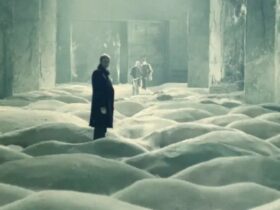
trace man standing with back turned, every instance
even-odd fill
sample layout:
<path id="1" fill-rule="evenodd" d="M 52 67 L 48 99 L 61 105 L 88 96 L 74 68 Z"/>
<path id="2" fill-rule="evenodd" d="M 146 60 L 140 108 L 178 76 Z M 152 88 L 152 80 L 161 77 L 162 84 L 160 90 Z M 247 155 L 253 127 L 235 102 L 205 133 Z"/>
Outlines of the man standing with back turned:
<path id="1" fill-rule="evenodd" d="M 90 120 L 90 126 L 94 128 L 94 140 L 106 137 L 107 128 L 113 128 L 113 123 L 114 101 L 114 89 L 110 77 L 109 78 L 110 73 L 108 69 L 110 64 L 110 57 L 105 54 L 100 57 L 100 63 L 97 70 L 94 71 L 92 75 L 92 85 L 93 91 L 91 111 Z"/>

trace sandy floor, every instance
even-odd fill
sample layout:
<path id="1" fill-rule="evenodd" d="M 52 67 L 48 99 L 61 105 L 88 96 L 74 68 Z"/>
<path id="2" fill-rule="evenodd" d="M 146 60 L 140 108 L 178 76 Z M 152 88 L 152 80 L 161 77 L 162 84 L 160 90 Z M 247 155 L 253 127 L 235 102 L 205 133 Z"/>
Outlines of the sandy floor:
<path id="1" fill-rule="evenodd" d="M 0 101 L 0 210 L 91 210 L 206 210 L 242 210 L 247 209 L 270 210 L 280 210 L 280 105 L 274 104 L 247 105 L 242 102 L 243 94 L 238 92 L 225 95 L 210 94 L 204 89 L 189 89 L 183 84 L 167 84 L 152 88 L 138 96 L 132 96 L 128 85 L 116 86 L 115 128 L 110 130 L 107 138 L 93 142 L 92 137 L 93 131 L 88 125 L 91 91 L 90 86 L 79 84 L 57 86 L 54 90 L 36 91 L 24 94 L 20 94 L 8 99 Z"/>

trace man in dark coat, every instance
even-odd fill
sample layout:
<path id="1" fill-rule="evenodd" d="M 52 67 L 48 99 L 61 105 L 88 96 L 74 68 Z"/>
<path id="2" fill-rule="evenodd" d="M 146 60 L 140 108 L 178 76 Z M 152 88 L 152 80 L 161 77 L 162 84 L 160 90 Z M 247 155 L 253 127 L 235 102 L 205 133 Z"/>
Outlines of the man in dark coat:
<path id="1" fill-rule="evenodd" d="M 114 89 L 111 81 L 109 76 L 111 72 L 107 71 L 110 64 L 110 57 L 107 55 L 102 55 L 100 58 L 100 63 L 97 70 L 94 71 L 92 75 L 92 83 L 93 93 L 91 111 L 90 122 L 90 126 L 94 128 L 94 139 L 98 139 L 106 137 L 107 128 L 113 128 L 113 123 L 114 101 Z"/>

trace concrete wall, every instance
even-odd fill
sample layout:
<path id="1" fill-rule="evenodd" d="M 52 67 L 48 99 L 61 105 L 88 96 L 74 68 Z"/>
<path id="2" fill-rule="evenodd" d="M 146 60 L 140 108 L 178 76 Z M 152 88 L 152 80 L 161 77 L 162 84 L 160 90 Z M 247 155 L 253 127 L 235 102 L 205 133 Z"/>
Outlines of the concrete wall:
<path id="1" fill-rule="evenodd" d="M 210 55 L 210 59 L 209 63 L 210 67 L 210 85 L 214 86 L 218 85 L 222 83 L 236 83 L 240 84 L 240 88 L 243 88 L 244 73 L 245 57 L 245 42 L 246 20 L 246 5 L 244 4 L 244 0 L 234 0 L 228 1 L 216 0 L 212 0 L 210 6 L 210 46 L 209 51 Z"/>
<path id="2" fill-rule="evenodd" d="M 4 78 L 4 82 L 0 84 L 2 85 L 6 83 L 9 85 L 3 85 L 10 90 L 5 90 L 5 92 L 16 93 L 52 87 L 55 85 L 56 35 L 56 0 L 13 0 L 9 1 L 1 1 L 1 9 L 5 12 L 1 14 L 5 30 L 1 30 L 0 39 L 2 44 L 0 49 L 4 52 L 4 58 L 0 55 L 2 61 L 0 65 L 1 73 L 0 80 Z M 10 10 L 10 15 L 2 16 Z"/>
<path id="3" fill-rule="evenodd" d="M 40 1 L 36 0 L 29 0 L 23 1 L 19 0 L 15 0 L 14 5 L 14 15 L 13 38 L 13 75 L 14 73 L 13 89 L 14 93 L 34 90 L 39 89 L 39 85 L 40 61 L 40 55 L 39 50 L 40 46 L 39 33 Z"/>
<path id="4" fill-rule="evenodd" d="M 130 27 L 127 27 L 127 40 L 131 46 L 135 46 L 141 42 L 146 46 L 147 54 L 153 53 L 154 58 L 148 58 L 152 64 L 154 64 L 156 72 L 157 72 L 155 84 L 157 84 L 168 81 L 177 82 L 187 82 L 187 43 L 186 39 L 187 29 L 186 19 L 187 15 L 187 1 L 183 0 L 177 0 L 173 1 L 167 0 L 156 0 L 150 1 L 146 0 L 142 1 L 134 0 L 117 0 L 113 1 L 107 0 L 103 1 L 99 0 L 69 0 L 68 5 L 70 4 L 71 16 L 71 22 L 75 24 L 78 22 L 85 25 L 94 25 L 94 22 L 102 21 L 105 23 L 107 22 L 124 23 L 128 24 L 133 23 L 142 23 L 147 25 L 148 29 L 151 33 L 158 30 L 158 24 L 154 24 L 154 28 L 151 28 L 151 22 L 158 23 L 162 23 L 166 24 L 169 30 L 161 29 L 161 34 L 158 34 L 158 38 L 153 44 L 143 36 L 139 36 L 138 40 L 134 39 L 135 43 L 132 43 L 131 38 L 133 32 Z M 123 72 L 128 70 L 135 61 L 140 58 L 143 54 L 140 49 L 138 53 L 130 53 L 131 58 L 128 60 L 122 57 L 120 62 L 122 67 L 120 71 L 122 76 L 122 81 L 125 81 Z M 125 48 L 130 48 L 129 52 L 135 51 L 129 45 L 120 49 L 126 51 Z M 123 37 L 121 35 L 122 45 L 123 47 L 125 44 Z M 94 35 L 94 30 L 88 29 L 89 31 L 93 31 L 91 35 Z M 96 29 L 95 34 L 100 32 Z M 80 33 L 85 33 L 83 29 Z M 160 64 L 159 60 L 163 61 Z M 126 62 L 126 68 L 124 66 Z"/>
<path id="5" fill-rule="evenodd" d="M 40 47 L 40 73 L 39 88 L 47 88 L 55 86 L 56 74 L 56 46 L 57 42 L 56 41 L 57 29 L 56 25 L 57 17 L 57 7 L 56 0 L 42 0 L 41 5 L 39 33 Z"/>
<path id="6" fill-rule="evenodd" d="M 276 36 L 276 62 L 275 77 L 275 81 L 274 79 L 275 85 L 275 101 L 278 103 L 280 103 L 280 0 L 277 0 L 276 15 L 276 31 L 277 29 Z"/>
<path id="7" fill-rule="evenodd" d="M 93 19 L 100 20 L 100 19 L 109 21 L 113 20 L 117 21 L 138 20 L 162 20 L 179 19 L 186 16 L 187 0 L 148 0 L 89 0 L 68 0 L 72 5 L 72 13 L 71 15 L 74 20 L 86 20 Z"/>
<path id="8" fill-rule="evenodd" d="M 63 83 L 72 81 L 72 75 L 73 77 L 71 66 L 71 53 L 70 55 L 71 49 L 71 24 L 70 15 L 71 1 L 69 0 L 58 0 L 57 3 L 57 34 L 56 39 L 57 37 L 56 66 L 56 82 L 59 83 Z"/>
<path id="9" fill-rule="evenodd" d="M 187 58 L 188 56 L 187 51 L 188 53 L 187 34 L 187 21 L 186 19 L 178 20 L 174 19 L 176 20 L 170 20 L 169 23 L 169 62 L 168 81 L 171 82 L 182 82 L 186 83 L 188 80 L 187 76 L 188 68 L 188 62 Z"/>
<path id="10" fill-rule="evenodd" d="M 223 19 L 223 0 L 211 0 L 210 5 L 210 19 L 209 23 L 210 27 L 210 33 L 209 54 L 209 80 L 210 86 L 218 83 L 222 80 L 223 74 L 224 61 L 223 54 L 223 31 L 224 29 L 222 25 Z"/>
<path id="11" fill-rule="evenodd" d="M 276 56 L 278 45 L 276 37 L 277 32 L 276 29 L 276 10 L 278 6 L 276 0 L 248 0 L 247 5 L 247 27 L 246 50 L 246 60 L 245 83 L 245 88 L 246 98 L 249 103 L 253 103 L 276 102 L 276 94 L 277 84 L 279 84 L 279 79 L 277 82 L 276 79 L 278 70 L 277 67 L 278 58 Z"/>
<path id="12" fill-rule="evenodd" d="M 224 60 L 223 77 L 224 81 L 230 83 L 237 82 L 241 81 L 241 84 L 244 80 L 245 56 L 245 47 L 246 25 L 246 7 L 245 0 L 232 0 L 230 1 L 223 1 L 223 11 L 222 15 L 223 25 L 223 62 Z"/>
<path id="13" fill-rule="evenodd" d="M 72 80 L 82 82 L 89 81 L 91 77 L 92 71 L 96 69 L 99 63 L 99 58 L 101 54 L 106 53 L 111 56 L 111 65 L 110 67 L 111 75 L 115 83 L 119 83 L 120 61 L 120 36 L 122 28 L 122 22 L 96 21 L 72 21 L 72 34 L 71 38 L 72 58 L 72 63 L 71 68 L 73 72 L 76 77 Z"/>
<path id="14" fill-rule="evenodd" d="M 209 87 L 209 54 L 210 32 L 209 21 L 210 15 L 209 17 L 210 11 L 210 0 L 189 0 L 188 10 L 189 8 L 188 17 L 188 51 L 189 49 L 188 56 L 188 85 L 191 87 L 205 87 L 205 88 Z"/>

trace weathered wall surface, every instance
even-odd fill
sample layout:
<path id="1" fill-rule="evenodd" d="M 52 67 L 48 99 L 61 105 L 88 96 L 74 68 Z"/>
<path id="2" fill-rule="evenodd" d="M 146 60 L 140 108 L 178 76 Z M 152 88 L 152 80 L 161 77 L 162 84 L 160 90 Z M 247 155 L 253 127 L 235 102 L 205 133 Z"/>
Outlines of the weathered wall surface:
<path id="1" fill-rule="evenodd" d="M 55 86 L 56 74 L 56 35 L 57 27 L 56 23 L 57 19 L 57 7 L 56 0 L 41 0 L 40 10 L 41 8 L 40 15 L 39 37 L 40 43 L 40 67 L 39 88 L 47 88 Z"/>
<path id="2" fill-rule="evenodd" d="M 275 85 L 275 101 L 278 103 L 280 103 L 280 0 L 277 0 L 276 19 L 276 27 L 277 31 L 276 36 L 276 62 L 275 77 L 275 81 L 274 79 Z"/>
<path id="3" fill-rule="evenodd" d="M 188 85 L 191 87 L 203 87 L 207 88 L 209 85 L 209 54 L 210 32 L 209 28 L 210 0 L 189 0 L 188 10 L 189 8 L 188 17 L 188 51 L 189 49 L 188 58 Z"/>
<path id="4" fill-rule="evenodd" d="M 210 85 L 217 85 L 221 83 L 240 83 L 242 88 L 243 81 L 244 79 L 245 51 L 246 11 L 246 7 L 243 0 L 234 0 L 228 1 L 216 0 L 212 0 L 210 7 L 210 48 L 209 46 L 210 60 L 209 64 L 210 66 Z"/>
<path id="5" fill-rule="evenodd" d="M 99 0 L 72 0 L 67 2 L 71 5 L 71 13 L 72 23 L 76 24 L 78 22 L 85 25 L 89 25 L 93 26 L 95 22 L 103 21 L 105 25 L 111 22 L 115 22 L 115 26 L 121 23 L 127 24 L 126 31 L 120 34 L 120 38 L 122 45 L 120 50 L 128 54 L 132 58 L 128 60 L 121 56 L 120 64 L 122 64 L 120 70 L 122 81 L 126 80 L 124 75 L 135 61 L 146 54 L 148 58 L 155 68 L 155 85 L 166 81 L 187 82 L 187 43 L 186 39 L 187 29 L 186 18 L 187 14 L 187 1 L 183 0 L 177 0 L 173 1 L 165 0 L 144 1 L 132 0 L 121 0 L 111 1 L 107 0 L 103 1 Z M 147 26 L 147 36 L 138 36 L 138 40 L 133 37 L 134 32 L 131 25 L 135 24 L 139 26 L 140 33 L 143 28 L 141 24 Z M 97 28 L 96 30 L 88 28 L 89 31 L 92 31 L 92 37 L 99 33 Z M 143 45 L 142 50 L 139 46 L 139 42 Z M 127 36 L 126 42 L 131 42 L 126 44 L 124 36 Z M 158 39 L 154 36 L 157 32 Z M 165 25 L 158 29 L 159 25 Z M 87 65 L 85 68 L 88 69 Z"/>
<path id="6" fill-rule="evenodd" d="M 36 0 L 26 0 L 28 1 L 15 0 L 14 5 L 14 16 L 13 39 L 13 69 L 14 79 L 13 84 L 13 88 L 14 92 L 21 92 L 34 90 L 39 88 L 39 82 L 40 58 L 39 49 L 40 45 L 39 40 L 39 33 L 40 1 Z"/>
<path id="7" fill-rule="evenodd" d="M 209 82 L 210 86 L 218 83 L 222 80 L 223 74 L 224 61 L 223 56 L 223 31 L 224 29 L 222 25 L 223 17 L 222 13 L 223 9 L 223 0 L 211 0 L 210 3 L 210 33 L 209 54 Z"/>
<path id="8" fill-rule="evenodd" d="M 223 26 L 223 31 L 223 81 L 232 83 L 241 81 L 241 84 L 244 80 L 245 56 L 245 46 L 246 24 L 246 5 L 244 0 L 232 0 L 230 1 L 222 1 L 223 5 L 223 10 L 222 14 Z"/>
<path id="9" fill-rule="evenodd" d="M 120 64 L 120 49 L 121 45 L 120 43 L 121 23 L 117 22 L 99 21 L 72 21 L 71 50 L 72 48 L 72 66 L 73 74 L 76 75 L 73 79 L 75 81 L 85 82 L 86 81 L 90 81 L 92 71 L 96 69 L 99 63 L 99 58 L 101 54 L 106 53 L 111 56 L 111 63 L 110 67 L 111 75 L 115 84 L 119 82 Z"/>
<path id="10" fill-rule="evenodd" d="M 71 1 L 69 0 L 60 0 L 58 1 L 57 2 L 57 11 L 58 9 L 57 18 L 57 47 L 56 56 L 57 54 L 56 61 L 56 82 L 58 83 L 62 83 L 71 82 L 72 80 L 72 76 L 73 76 L 71 68 L 71 30 L 70 11 Z"/>
<path id="11" fill-rule="evenodd" d="M 254 103 L 273 102 L 277 99 L 275 97 L 276 83 L 276 72 L 278 71 L 276 67 L 277 62 L 276 53 L 276 26 L 275 28 L 276 20 L 276 12 L 277 0 L 248 0 L 247 5 L 247 27 L 246 50 L 246 61 L 245 84 L 245 88 L 246 98 L 249 103 Z"/>
<path id="12" fill-rule="evenodd" d="M 0 1 L 3 3 L 0 8 L 5 11 L 1 15 L 3 20 L 1 25 L 6 30 L 1 30 L 0 37 L 2 45 L 0 49 L 5 53 L 0 56 L 1 64 L 1 71 L 5 73 L 0 76 L 4 82 L 0 84 L 6 86 L 0 90 L 12 93 L 16 93 L 34 90 L 41 88 L 46 88 L 53 87 L 55 83 L 56 31 L 56 0 L 12 0 L 10 1 Z M 8 13 L 6 11 L 11 11 L 6 18 L 2 16 Z M 5 83 L 9 86 L 7 91 L 7 86 Z"/>
<path id="13" fill-rule="evenodd" d="M 186 15 L 187 4 L 187 0 L 152 0 L 154 1 L 146 0 L 87 0 L 68 0 L 73 5 L 72 10 L 71 16 L 76 20 L 87 20 L 92 19 L 109 21 L 113 20 L 117 21 L 138 20 L 161 20 L 180 19 Z"/>
<path id="14" fill-rule="evenodd" d="M 12 21 L 12 2 L 3 0 L 0 0 L 0 98 L 3 98 L 12 95 L 12 85 L 11 87 L 13 76 L 12 68 L 11 55 L 11 43 Z"/>
<path id="15" fill-rule="evenodd" d="M 186 17 L 185 19 L 179 20 L 174 19 L 169 21 L 169 62 L 168 81 L 171 82 L 182 82 L 186 83 L 188 80 L 187 76 L 188 66 L 187 54 L 188 50 L 187 37 L 187 22 Z"/>
<path id="16" fill-rule="evenodd" d="M 129 66 L 132 67 L 137 60 L 141 60 L 143 56 L 146 57 L 148 62 L 152 65 L 154 71 L 152 84 L 155 85 L 161 84 L 168 81 L 168 74 L 167 74 L 169 67 L 168 56 L 169 58 L 168 45 L 168 29 L 169 31 L 168 23 L 164 21 L 130 21 L 128 27 L 128 35 L 129 57 Z"/>

